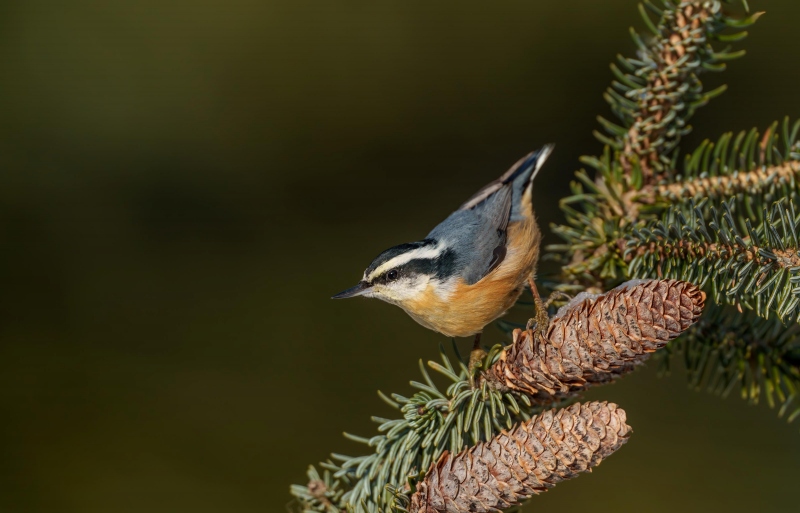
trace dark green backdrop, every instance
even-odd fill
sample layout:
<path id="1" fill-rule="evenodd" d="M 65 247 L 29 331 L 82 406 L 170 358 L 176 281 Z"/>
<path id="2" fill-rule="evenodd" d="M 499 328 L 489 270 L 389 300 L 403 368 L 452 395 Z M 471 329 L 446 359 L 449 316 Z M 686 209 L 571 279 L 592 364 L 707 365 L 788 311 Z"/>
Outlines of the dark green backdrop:
<path id="1" fill-rule="evenodd" d="M 640 24 L 633 0 L 516 1 L 501 2 L 188 0 L 19 0 L 0 3 L 0 507 L 2 513 L 282 512 L 291 482 L 303 482 L 305 467 L 332 452 L 358 451 L 340 432 L 371 433 L 370 414 L 391 414 L 375 395 L 375 389 L 408 393 L 407 380 L 417 378 L 417 358 L 433 359 L 443 338 L 416 325 L 397 308 L 365 300 L 330 302 L 329 295 L 353 284 L 371 258 L 387 246 L 420 237 L 475 190 L 527 152 L 551 140 L 558 149 L 537 183 L 534 201 L 544 224 L 560 220 L 555 200 L 565 194 L 579 155 L 600 151 L 591 135 L 597 114 L 608 113 L 600 95 L 612 77 L 607 66 L 617 52 L 632 53 L 627 27 Z M 596 471 L 538 498 L 531 508 L 627 512 L 788 511 L 795 502 L 800 452 L 800 424 L 787 425 L 767 409 L 688 390 L 681 372 L 660 380 L 651 366 L 615 385 L 592 391 L 589 397 L 617 401 L 626 408 L 635 432 L 629 444 Z M 799 117 L 800 4 L 792 0 L 751 0 L 752 8 L 769 10 L 744 45 L 750 54 L 723 75 L 731 90 L 700 113 L 687 146 L 724 131 L 765 126 L 786 114 Z"/>

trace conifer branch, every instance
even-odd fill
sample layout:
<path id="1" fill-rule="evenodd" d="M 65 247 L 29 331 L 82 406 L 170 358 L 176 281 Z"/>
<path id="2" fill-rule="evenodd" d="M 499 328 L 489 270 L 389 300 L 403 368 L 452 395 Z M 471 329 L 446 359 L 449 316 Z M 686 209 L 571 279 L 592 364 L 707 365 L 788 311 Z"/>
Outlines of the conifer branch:
<path id="1" fill-rule="evenodd" d="M 581 472 L 589 471 L 622 446 L 628 439 L 632 429 L 626 423 L 626 413 L 612 403 L 591 402 L 582 405 L 578 404 L 559 410 L 550 410 L 497 435 L 490 441 L 480 443 L 455 455 L 445 452 L 430 469 L 412 497 L 409 513 L 480 513 L 495 512 L 517 504 L 552 487 L 561 481 L 576 477 Z"/>
<path id="2" fill-rule="evenodd" d="M 689 131 L 688 120 L 695 111 L 724 89 L 704 93 L 698 72 L 724 70 L 724 61 L 739 57 L 742 53 L 713 49 L 712 42 L 731 43 L 747 36 L 741 29 L 755 22 L 760 14 L 737 20 L 724 12 L 720 1 L 683 1 L 677 4 L 665 1 L 660 8 L 647 1 L 643 6 L 660 17 L 657 24 L 641 9 L 646 24 L 653 33 L 652 37 L 633 36 L 639 47 L 639 58 L 619 58 L 623 71 L 612 64 L 616 79 L 605 96 L 613 111 L 622 122 L 621 127 L 600 118 L 610 137 L 595 133 L 606 146 L 602 156 L 584 157 L 580 161 L 598 171 L 594 180 L 583 169 L 576 173 L 577 181 L 572 183 L 572 195 L 560 201 L 568 224 L 553 227 L 553 231 L 565 240 L 565 244 L 550 245 L 547 257 L 563 263 L 561 290 L 588 288 L 605 290 L 628 278 L 626 271 L 627 263 L 620 256 L 625 247 L 618 244 L 622 233 L 629 225 L 647 221 L 658 215 L 674 201 L 669 195 L 684 186 L 662 187 L 705 176 L 679 175 L 676 168 L 678 142 Z M 687 167 L 700 162 L 707 168 L 712 168 L 709 176 L 737 174 L 754 161 L 750 149 L 756 157 L 763 153 L 754 151 L 757 140 L 738 137 L 732 145 L 725 141 L 703 159 L 687 159 Z M 763 160 L 773 166 L 793 157 L 792 150 L 776 154 L 766 150 Z M 793 147 L 797 133 L 784 126 L 784 141 L 788 147 Z M 708 166 L 711 156 L 738 158 L 729 160 Z M 774 150 L 775 132 L 770 131 L 769 150 Z M 740 159 L 740 152 L 746 149 L 745 159 Z M 720 185 L 730 182 L 722 179 Z"/>
<path id="3" fill-rule="evenodd" d="M 573 187 L 577 194 L 561 202 L 570 225 L 554 227 L 554 231 L 566 240 L 566 244 L 548 246 L 549 250 L 564 254 L 549 256 L 568 259 L 563 268 L 565 281 L 581 282 L 588 286 L 609 287 L 617 280 L 642 275 L 629 273 L 630 255 L 624 256 L 629 245 L 641 241 L 630 235 L 638 228 L 644 228 L 668 209 L 678 209 L 685 213 L 695 211 L 695 201 L 701 208 L 702 218 L 710 219 L 712 208 L 722 209 L 725 201 L 741 228 L 745 230 L 745 217 L 753 224 L 762 222 L 764 213 L 779 198 L 794 198 L 800 190 L 797 174 L 800 170 L 800 161 L 797 157 L 798 137 L 800 133 L 800 121 L 790 124 L 787 117 L 780 131 L 776 122 L 761 137 L 755 129 L 737 134 L 726 133 L 715 143 L 706 140 L 693 152 L 687 156 L 681 173 L 673 172 L 679 181 L 647 185 L 638 190 L 626 189 L 624 183 L 605 171 L 614 165 L 609 152 L 601 159 L 592 162 L 605 178 L 603 182 L 593 184 L 583 170 L 577 174 L 582 183 L 591 185 L 592 194 L 587 194 L 581 186 Z M 700 254 L 706 248 L 698 247 L 687 238 L 680 243 L 689 248 L 695 248 L 686 255 Z M 646 276 L 653 278 L 666 276 L 655 271 Z M 584 212 L 571 208 L 579 202 Z M 676 278 L 691 279 L 687 274 Z"/>
<path id="4" fill-rule="evenodd" d="M 716 391 L 741 385 L 743 397 L 755 402 L 764 389 L 771 404 L 773 393 L 785 412 L 798 387 L 798 363 L 795 341 L 800 313 L 800 267 L 798 204 L 800 161 L 800 120 L 791 125 L 787 117 L 782 124 L 774 123 L 761 135 L 756 131 L 723 134 L 716 142 L 706 141 L 685 157 L 680 170 L 678 154 L 669 144 L 661 145 L 659 158 L 661 175 L 648 183 L 647 172 L 626 164 L 625 146 L 610 140 L 601 157 L 583 157 L 582 162 L 598 171 L 594 180 L 582 169 L 572 185 L 573 195 L 561 201 L 568 223 L 553 229 L 566 243 L 548 247 L 556 253 L 548 256 L 563 263 L 561 290 L 603 289 L 630 278 L 672 278 L 690 281 L 707 290 L 714 303 L 713 311 L 730 313 L 706 317 L 678 344 L 687 350 L 691 379 L 706 375 L 704 365 L 713 359 L 716 369 L 710 386 Z M 629 115 L 625 127 L 633 127 L 636 120 Z M 739 24 L 728 19 L 725 23 L 731 27 Z M 750 24 L 757 16 L 742 21 Z"/>
<path id="5" fill-rule="evenodd" d="M 469 383 L 467 369 L 454 346 L 458 361 L 455 366 L 441 350 L 442 364 L 430 360 L 428 367 L 445 377 L 450 384 L 445 388 L 438 386 L 420 361 L 423 382 L 412 381 L 410 385 L 418 391 L 409 398 L 395 393 L 390 396 L 378 393 L 384 401 L 402 414 L 402 418 L 391 419 L 372 417 L 378 425 L 378 434 L 368 438 L 345 434 L 350 439 L 365 444 L 371 449 L 371 454 L 355 457 L 333 454 L 331 460 L 320 464 L 328 476 L 325 487 L 332 492 L 325 495 L 328 502 L 323 501 L 307 486 L 295 486 L 290 490 L 306 511 L 330 513 L 349 509 L 363 513 L 389 512 L 407 483 L 438 458 L 444 450 L 456 453 L 467 447 L 489 439 L 497 433 L 529 418 L 535 411 L 527 397 L 518 397 L 492 389 L 485 382 L 482 387 L 472 388 Z M 312 466 L 309 472 L 310 483 L 320 482 L 319 473 Z M 495 357 L 498 352 L 496 348 L 488 357 Z"/>
<path id="6" fill-rule="evenodd" d="M 726 303 L 754 310 L 757 315 L 768 318 L 771 312 L 784 321 L 797 321 L 800 315 L 800 218 L 793 202 L 776 203 L 773 208 L 763 213 L 761 223 L 754 227 L 748 219 L 744 219 L 744 230 L 735 221 L 734 210 L 726 203 L 720 213 L 712 206 L 708 222 L 701 207 L 695 207 L 684 215 L 679 208 L 673 209 L 660 221 L 653 222 L 645 228 L 632 228 L 624 239 L 626 247 L 623 257 L 629 262 L 628 273 L 632 276 L 646 277 L 654 274 L 666 277 L 685 279 L 702 287 L 708 285 L 712 295 L 718 303 Z"/>
<path id="7" fill-rule="evenodd" d="M 611 138 L 597 133 L 599 139 L 619 152 L 618 161 L 626 175 L 639 185 L 656 183 L 671 167 L 671 155 L 682 137 L 692 129 L 687 123 L 697 109 L 725 90 L 724 86 L 706 93 L 697 75 L 703 71 L 721 71 L 725 69 L 725 61 L 740 57 L 744 52 L 733 52 L 726 48 L 717 52 L 710 43 L 716 40 L 737 41 L 745 37 L 745 32 L 723 35 L 723 31 L 732 26 L 741 28 L 754 23 L 760 14 L 756 14 L 744 20 L 734 20 L 723 13 L 721 1 L 683 0 L 677 6 L 665 0 L 662 8 L 647 0 L 642 4 L 660 18 L 655 25 L 646 10 L 640 7 L 640 12 L 652 35 L 642 36 L 632 30 L 631 34 L 638 48 L 637 58 L 618 57 L 621 69 L 612 63 L 612 70 L 617 79 L 607 91 L 605 97 L 617 117 L 624 123 L 621 127 L 599 116 L 599 121 Z"/>
<path id="8" fill-rule="evenodd" d="M 689 199 L 716 198 L 729 198 L 744 192 L 750 198 L 767 197 L 768 201 L 791 195 L 797 188 L 797 176 L 800 171 L 800 162 L 795 153 L 800 120 L 790 127 L 788 118 L 784 120 L 782 134 L 778 130 L 778 122 L 768 128 L 761 137 L 755 129 L 747 133 L 741 131 L 735 138 L 733 133 L 724 134 L 716 143 L 706 140 L 691 154 L 686 155 L 683 173 L 675 173 L 679 180 L 671 183 L 663 183 L 643 186 L 635 201 L 646 204 L 664 203 L 673 204 L 683 202 Z M 747 206 L 752 212 L 753 206 L 752 200 Z"/>
<path id="9" fill-rule="evenodd" d="M 305 513 L 385 513 L 398 509 L 421 513 L 502 510 L 593 466 L 623 443 L 629 432 L 623 411 L 607 403 L 591 403 L 531 416 L 594 385 L 604 384 L 624 375 L 678 335 L 692 383 L 721 393 L 739 387 L 743 397 L 755 403 L 761 396 L 787 413 L 800 389 L 800 297 L 800 186 L 800 122 L 773 124 L 762 136 L 755 130 L 705 142 L 684 158 L 681 169 L 678 145 L 694 112 L 725 89 L 705 91 L 697 75 L 703 71 L 718 71 L 744 53 L 713 45 L 741 40 L 760 14 L 737 20 L 722 11 L 724 0 L 661 0 L 660 8 L 647 0 L 640 9 L 652 36 L 633 35 L 639 50 L 636 58 L 619 58 L 620 67 L 611 65 L 616 79 L 604 96 L 622 125 L 598 118 L 608 135 L 594 133 L 605 146 L 602 156 L 581 158 L 597 175 L 578 170 L 571 195 L 560 202 L 567 222 L 552 229 L 565 243 L 549 246 L 546 257 L 562 262 L 562 271 L 557 289 L 582 293 L 559 311 L 544 332 L 514 329 L 511 346 L 495 346 L 486 357 L 478 387 L 472 387 L 460 355 L 456 366 L 442 353 L 442 363 L 427 364 L 449 381 L 445 389 L 437 385 L 420 361 L 424 382 L 410 382 L 417 391 L 410 397 L 381 395 L 403 418 L 375 418 L 379 433 L 370 438 L 345 435 L 370 447 L 367 456 L 336 455 L 308 472 L 309 484 L 290 489 Z M 714 303 L 710 313 L 698 321 L 707 293 Z M 601 296 L 587 293 L 608 290 L 631 278 L 650 278 L 626 283 Z M 800 415 L 799 407 L 788 415 L 790 420 Z"/>
<path id="10" fill-rule="evenodd" d="M 442 363 L 429 362 L 428 366 L 446 378 L 450 384 L 444 390 L 437 385 L 420 361 L 424 382 L 410 382 L 418 391 L 409 398 L 396 394 L 380 397 L 404 415 L 399 419 L 373 418 L 379 424 L 378 434 L 370 438 L 346 435 L 349 439 L 369 445 L 373 454 L 354 457 L 332 454 L 332 460 L 319 464 L 328 473 L 324 479 L 313 466 L 309 473 L 309 485 L 292 487 L 292 492 L 307 511 L 330 512 L 352 507 L 361 512 L 388 512 L 405 493 L 405 485 L 440 458 L 444 451 L 455 454 L 493 438 L 501 432 L 527 420 L 541 408 L 575 395 L 588 386 L 604 384 L 629 372 L 651 353 L 688 328 L 699 317 L 705 296 L 693 285 L 676 281 L 643 280 L 626 284 L 606 294 L 591 297 L 581 296 L 565 307 L 551 320 L 547 334 L 549 342 L 530 349 L 533 332 L 518 332 L 513 345 L 508 350 L 496 345 L 488 354 L 484 366 L 487 370 L 480 386 L 472 388 L 466 367 L 460 361 L 457 369 L 442 351 Z"/>
<path id="11" fill-rule="evenodd" d="M 741 193 L 760 192 L 766 188 L 778 185 L 787 184 L 792 187 L 797 174 L 800 173 L 800 162 L 790 161 L 780 165 L 753 170 L 733 175 L 707 176 L 670 184 L 659 184 L 643 188 L 644 193 L 639 200 L 643 203 L 655 203 L 656 198 L 671 201 L 679 201 L 691 198 L 698 198 L 707 197 L 711 198 L 728 197 Z"/>

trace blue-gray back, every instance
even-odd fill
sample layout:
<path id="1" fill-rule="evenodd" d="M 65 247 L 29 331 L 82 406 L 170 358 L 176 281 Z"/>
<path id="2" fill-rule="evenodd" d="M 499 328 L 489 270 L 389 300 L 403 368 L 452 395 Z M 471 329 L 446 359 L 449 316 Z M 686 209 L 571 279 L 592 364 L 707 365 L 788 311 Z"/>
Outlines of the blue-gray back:
<path id="1" fill-rule="evenodd" d="M 522 211 L 521 198 L 552 149 L 550 145 L 531 153 L 519 161 L 501 177 L 483 188 L 441 223 L 431 231 L 427 238 L 445 242 L 454 252 L 459 273 L 469 285 L 480 280 L 501 263 L 506 256 L 507 228 L 509 222 L 520 220 L 528 214 Z"/>

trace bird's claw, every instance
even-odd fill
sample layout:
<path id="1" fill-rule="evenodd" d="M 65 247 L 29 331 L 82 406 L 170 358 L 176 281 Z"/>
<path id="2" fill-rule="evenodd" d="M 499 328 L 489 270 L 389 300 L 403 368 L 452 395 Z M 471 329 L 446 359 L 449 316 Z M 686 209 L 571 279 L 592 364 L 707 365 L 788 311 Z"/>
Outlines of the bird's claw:
<path id="1" fill-rule="evenodd" d="M 548 298 L 544 303 L 545 309 L 549 308 L 554 302 L 560 299 L 566 300 L 568 303 L 573 297 L 564 292 L 556 290 L 551 293 Z"/>
<path id="2" fill-rule="evenodd" d="M 526 325 L 526 330 L 531 332 L 531 330 L 540 335 L 544 335 L 548 328 L 550 320 L 547 312 L 547 308 L 541 300 L 537 300 L 536 303 L 536 313 L 534 317 L 529 319 Z"/>

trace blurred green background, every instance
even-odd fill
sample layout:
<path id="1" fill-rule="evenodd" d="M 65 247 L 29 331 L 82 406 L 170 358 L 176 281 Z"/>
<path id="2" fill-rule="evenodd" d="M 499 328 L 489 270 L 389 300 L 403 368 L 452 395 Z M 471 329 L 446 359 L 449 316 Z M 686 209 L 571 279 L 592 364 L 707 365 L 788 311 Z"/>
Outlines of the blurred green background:
<path id="1" fill-rule="evenodd" d="M 420 238 L 463 200 L 527 152 L 551 140 L 558 149 L 537 182 L 535 201 L 543 225 L 560 220 L 556 199 L 565 194 L 579 155 L 598 153 L 595 116 L 609 113 L 600 95 L 612 77 L 607 66 L 618 52 L 633 53 L 627 27 L 640 24 L 634 0 L 459 2 L 127 0 L 25 0 L 0 5 L 0 512 L 282 512 L 291 482 L 305 482 L 305 467 L 332 452 L 359 452 L 340 432 L 373 433 L 369 415 L 390 415 L 375 389 L 408 393 L 419 359 L 435 358 L 442 337 L 418 326 L 399 309 L 370 300 L 329 301 L 330 295 L 353 284 L 372 257 L 389 245 Z M 680 369 L 660 380 L 651 365 L 615 385 L 591 391 L 589 397 L 616 401 L 625 407 L 636 432 L 628 445 L 593 474 L 558 486 L 529 507 L 618 512 L 785 511 L 796 508 L 796 480 L 800 466 L 800 424 L 788 425 L 767 409 L 688 390 Z M 749 54 L 723 75 L 705 77 L 709 86 L 729 82 L 730 91 L 700 112 L 685 148 L 726 131 L 765 126 L 785 115 L 799 116 L 800 5 L 794 0 L 752 1 L 752 8 L 769 10 L 743 45 Z"/>

